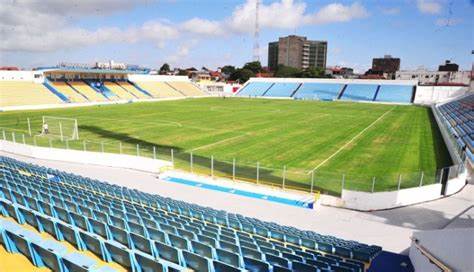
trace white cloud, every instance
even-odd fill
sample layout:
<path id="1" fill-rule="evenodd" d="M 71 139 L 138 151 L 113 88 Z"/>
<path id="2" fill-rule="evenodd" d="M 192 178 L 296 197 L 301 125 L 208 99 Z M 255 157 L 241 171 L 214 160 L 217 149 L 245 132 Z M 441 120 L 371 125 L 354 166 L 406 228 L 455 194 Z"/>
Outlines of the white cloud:
<path id="1" fill-rule="evenodd" d="M 306 25 L 317 25 L 333 23 L 347 22 L 356 19 L 364 18 L 368 16 L 367 10 L 360 4 L 356 2 L 351 5 L 347 5 L 335 3 L 324 6 L 316 12 L 312 13 L 308 13 L 306 4 L 300 1 L 286 0 L 282 0 L 279 2 L 275 2 L 268 5 L 260 4 L 259 23 L 261 28 L 268 28 L 291 29 Z M 245 4 L 239 6 L 235 9 L 230 18 L 226 19 L 226 23 L 230 29 L 236 32 L 243 33 L 253 32 L 255 24 L 255 14 L 256 0 L 248 0 Z"/>
<path id="2" fill-rule="evenodd" d="M 104 9 L 109 13 L 120 10 L 113 3 L 121 2 L 125 4 L 121 8 L 129 8 L 133 5 L 124 0 L 108 0 L 102 1 L 96 5 L 91 4 L 92 0 L 76 1 L 47 1 L 45 6 L 38 4 L 46 1 L 38 1 L 18 0 L 0 6 L 0 35 L 2 39 L 0 43 L 0 50 L 9 51 L 50 51 L 69 48 L 80 47 L 109 42 L 121 42 L 132 43 L 141 40 L 148 40 L 160 47 L 164 41 L 176 38 L 180 35 L 176 28 L 166 23 L 158 21 L 149 21 L 137 27 L 123 29 L 112 27 L 98 28 L 94 30 L 90 30 L 74 26 L 68 13 L 72 12 L 76 15 L 82 13 L 89 15 L 93 6 L 98 10 Z M 69 8 L 75 11 L 66 11 L 63 15 L 60 11 Z M 44 8 L 54 4 L 54 8 Z"/>
<path id="3" fill-rule="evenodd" d="M 336 3 L 330 4 L 324 7 L 317 12 L 312 15 L 306 17 L 308 24 L 323 24 L 343 22 L 347 22 L 356 19 L 364 18 L 369 15 L 368 11 L 360 4 L 356 2 L 349 6 L 350 5 L 344 6 L 346 5 Z"/>
<path id="4" fill-rule="evenodd" d="M 418 10 L 422 13 L 431 14 L 437 14 L 441 12 L 441 9 L 442 7 L 440 3 L 434 0 L 417 0 L 417 6 Z"/>
<path id="5" fill-rule="evenodd" d="M 122 28 L 116 27 L 107 27 L 92 29 L 75 26 L 77 21 L 92 16 L 103 16 L 122 11 L 127 11 L 138 5 L 147 3 L 154 0 L 100 0 L 4 0 L 0 6 L 0 50 L 7 51 L 49 51 L 88 46 L 105 43 L 133 43 L 141 41 L 148 41 L 161 49 L 168 40 L 177 39 L 190 34 L 213 36 L 219 36 L 240 33 L 252 33 L 255 25 L 255 10 L 256 0 L 248 0 L 243 4 L 236 7 L 230 16 L 219 21 L 200 18 L 196 17 L 183 22 L 171 22 L 157 19 L 148 21 L 140 25 Z M 302 26 L 346 22 L 356 19 L 367 17 L 368 13 L 364 6 L 356 2 L 352 4 L 333 3 L 322 7 L 318 10 L 309 12 L 305 3 L 299 0 L 282 0 L 269 4 L 260 4 L 259 22 L 262 29 L 268 28 L 291 29 Z"/>
<path id="6" fill-rule="evenodd" d="M 193 18 L 182 23 L 180 27 L 185 31 L 188 32 L 203 35 L 207 35 L 212 36 L 217 35 L 221 35 L 225 33 L 223 28 L 223 24 L 217 21 L 213 21 L 199 18 Z"/>
<path id="7" fill-rule="evenodd" d="M 396 7 L 392 7 L 388 8 L 384 8 L 382 9 L 382 13 L 383 13 L 387 15 L 398 15 L 400 12 L 400 8 Z"/>
<path id="8" fill-rule="evenodd" d="M 449 18 L 440 18 L 436 20 L 436 25 L 442 27 L 450 26 L 454 26 L 459 24 L 463 21 L 461 19 Z"/>
<path id="9" fill-rule="evenodd" d="M 191 49 L 197 45 L 198 41 L 197 39 L 192 39 L 188 41 L 187 41 L 179 46 L 178 47 L 175 54 L 168 57 L 167 60 L 170 64 L 176 64 L 177 61 L 179 61 L 188 56 L 191 50 Z"/>

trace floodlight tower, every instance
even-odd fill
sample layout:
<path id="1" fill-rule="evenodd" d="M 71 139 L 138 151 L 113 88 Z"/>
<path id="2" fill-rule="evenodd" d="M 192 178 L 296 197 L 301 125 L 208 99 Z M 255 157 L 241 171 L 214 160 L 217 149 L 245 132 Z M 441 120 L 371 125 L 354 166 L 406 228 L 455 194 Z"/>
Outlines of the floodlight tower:
<path id="1" fill-rule="evenodd" d="M 259 43 L 259 12 L 260 0 L 256 0 L 255 17 L 255 22 L 254 37 L 253 56 L 253 60 L 255 61 L 259 61 L 260 63 L 260 56 L 259 52 L 260 48 Z"/>

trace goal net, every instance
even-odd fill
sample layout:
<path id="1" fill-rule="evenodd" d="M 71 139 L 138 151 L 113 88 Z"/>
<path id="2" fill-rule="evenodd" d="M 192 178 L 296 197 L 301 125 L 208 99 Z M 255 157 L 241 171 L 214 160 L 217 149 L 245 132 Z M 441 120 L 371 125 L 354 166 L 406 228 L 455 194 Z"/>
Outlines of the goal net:
<path id="1" fill-rule="evenodd" d="M 73 118 L 58 117 L 50 116 L 43 116 L 42 121 L 42 125 L 41 134 L 44 136 L 48 136 L 57 137 L 61 139 L 61 141 L 66 140 L 79 140 L 78 124 L 77 119 Z"/>

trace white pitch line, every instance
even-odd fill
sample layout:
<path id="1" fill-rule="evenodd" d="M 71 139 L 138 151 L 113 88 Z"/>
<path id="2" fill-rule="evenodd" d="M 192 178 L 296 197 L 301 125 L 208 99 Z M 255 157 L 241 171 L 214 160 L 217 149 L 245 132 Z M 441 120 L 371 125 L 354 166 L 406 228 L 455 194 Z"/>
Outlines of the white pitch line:
<path id="1" fill-rule="evenodd" d="M 248 135 L 245 133 L 243 134 L 228 138 L 222 140 L 209 144 L 197 147 L 187 151 L 191 151 L 190 152 L 202 149 L 219 144 L 236 139 L 237 138 L 243 137 Z"/>
<path id="2" fill-rule="evenodd" d="M 310 171 L 307 173 L 311 173 L 311 172 L 316 170 L 319 168 L 335 156 L 350 144 L 356 140 L 359 137 L 366 131 L 372 127 L 374 125 L 386 115 L 392 111 L 396 107 L 392 107 L 391 109 L 387 111 L 379 117 L 373 122 L 361 131 L 346 143 L 335 152 L 323 161 Z"/>

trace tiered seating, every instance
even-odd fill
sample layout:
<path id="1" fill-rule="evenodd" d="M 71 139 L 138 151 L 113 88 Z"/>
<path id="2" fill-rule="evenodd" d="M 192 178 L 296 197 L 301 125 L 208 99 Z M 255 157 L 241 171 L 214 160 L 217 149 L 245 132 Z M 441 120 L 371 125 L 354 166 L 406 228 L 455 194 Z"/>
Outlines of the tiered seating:
<path id="1" fill-rule="evenodd" d="M 64 267 L 70 271 L 77 271 L 78 267 L 89 269 L 88 271 L 105 271 L 109 270 L 118 271 L 126 271 L 121 266 L 108 264 L 93 254 L 88 254 L 83 251 L 79 251 L 70 244 L 66 242 L 61 242 L 58 240 L 70 241 L 75 232 L 70 227 L 61 223 L 57 222 L 58 232 L 50 234 L 46 232 L 53 229 L 45 229 L 43 235 L 32 226 L 24 224 L 28 220 L 36 219 L 34 214 L 23 208 L 8 204 L 3 206 L 8 208 L 5 214 L 12 215 L 12 218 L 0 218 L 0 243 L 8 252 L 20 254 L 26 256 L 28 260 L 16 259 L 18 263 L 14 264 L 7 264 L 13 269 L 5 271 L 33 271 L 34 267 L 25 268 L 30 263 L 29 260 L 38 267 L 47 267 L 54 271 L 65 271 Z M 48 219 L 44 217 L 38 217 L 40 221 L 47 222 Z M 13 217 L 19 222 L 23 222 L 23 226 L 15 222 Z M 34 220 L 28 222 L 35 224 Z M 23 267 L 26 270 L 19 270 Z M 55 238 L 56 234 L 61 234 Z"/>
<path id="2" fill-rule="evenodd" d="M 182 97 L 184 96 L 183 94 L 177 91 L 167 84 L 163 82 L 144 81 L 142 82 L 135 82 L 139 87 L 145 90 L 150 93 L 153 97 L 158 98 Z"/>
<path id="3" fill-rule="evenodd" d="M 199 88 L 193 84 L 189 82 L 183 82 L 171 81 L 167 83 L 170 85 L 177 90 L 178 90 L 186 96 L 204 96 L 207 94 Z"/>
<path id="4" fill-rule="evenodd" d="M 474 94 L 472 94 L 459 100 L 456 100 L 439 106 L 439 109 L 450 131 L 456 140 L 460 150 L 465 153 L 466 157 L 474 164 Z"/>
<path id="5" fill-rule="evenodd" d="M 130 93 L 134 95 L 138 98 L 141 99 L 143 99 L 152 98 L 141 91 L 137 89 L 131 84 L 129 82 L 123 81 L 118 81 L 115 83 L 119 85 Z"/>
<path id="6" fill-rule="evenodd" d="M 304 231 L 195 205 L 85 178 L 51 169 L 27 164 L 4 157 L 0 157 L 0 211 L 4 216 L 13 217 L 19 224 L 27 224 L 42 232 L 47 232 L 58 239 L 67 241 L 79 251 L 91 251 L 104 262 L 115 262 L 130 271 L 179 271 L 186 268 L 198 271 L 277 271 L 365 271 L 370 262 L 382 249 L 377 246 L 372 246 L 322 235 L 309 231 Z M 48 258 L 61 262 L 65 257 L 53 250 L 48 252 Z M 71 265 L 78 265 L 79 260 L 71 258 Z M 13 242 L 21 245 L 21 241 Z"/>
<path id="7" fill-rule="evenodd" d="M 273 83 L 269 82 L 250 82 L 238 92 L 239 97 L 240 96 L 261 96 L 271 87 Z"/>
<path id="8" fill-rule="evenodd" d="M 128 100 L 132 99 L 136 99 L 137 97 L 133 94 L 129 92 L 116 83 L 114 82 L 105 82 L 104 84 L 106 88 L 107 88 L 114 93 L 121 99 Z"/>
<path id="9" fill-rule="evenodd" d="M 341 100 L 345 100 L 366 101 L 373 101 L 378 85 L 372 84 L 348 84 L 341 98 Z"/>
<path id="10" fill-rule="evenodd" d="M 410 103 L 413 95 L 413 86 L 399 85 L 380 85 L 379 91 L 376 97 L 376 101 L 390 102 L 409 103 Z"/>
<path id="11" fill-rule="evenodd" d="M 43 85 L 32 82 L 24 81 L 0 81 L 0 106 L 12 106 L 29 105 L 52 104 L 59 104 L 64 102 L 58 97 L 54 94 Z"/>
<path id="12" fill-rule="evenodd" d="M 276 83 L 272 85 L 272 86 L 264 95 L 264 96 L 271 97 L 291 97 L 293 93 L 298 87 L 301 83 Z"/>
<path id="13" fill-rule="evenodd" d="M 329 100 L 336 100 L 340 92 L 344 86 L 343 84 L 321 83 L 304 83 L 298 90 L 295 94 L 294 97 L 298 99 L 308 99 Z"/>
<path id="14" fill-rule="evenodd" d="M 94 89 L 84 82 L 82 81 L 73 81 L 69 83 L 69 84 L 78 91 L 84 95 L 90 100 L 88 101 L 99 102 L 108 101 L 108 99 L 103 95 L 94 90 Z"/>
<path id="15" fill-rule="evenodd" d="M 88 100 L 82 95 L 70 87 L 66 82 L 58 81 L 51 81 L 50 83 L 56 90 L 60 92 L 68 98 L 70 102 L 77 103 L 88 102 Z"/>

